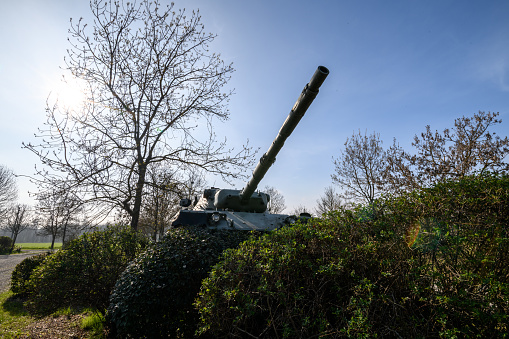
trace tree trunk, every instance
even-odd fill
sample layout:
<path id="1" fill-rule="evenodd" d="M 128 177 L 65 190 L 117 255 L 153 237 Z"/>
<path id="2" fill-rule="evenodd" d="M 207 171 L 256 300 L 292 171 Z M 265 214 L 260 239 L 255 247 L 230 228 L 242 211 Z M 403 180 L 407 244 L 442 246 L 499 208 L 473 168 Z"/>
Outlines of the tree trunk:
<path id="1" fill-rule="evenodd" d="M 153 232 L 154 230 L 153 236 L 153 240 L 157 242 L 157 238 L 159 226 L 159 197 L 156 197 L 155 202 L 154 224 L 154 227 Z M 157 191 L 156 191 L 157 193 L 159 192 Z"/>
<path id="2" fill-rule="evenodd" d="M 139 174 L 138 181 L 136 187 L 136 191 L 134 205 L 132 211 L 131 227 L 134 231 L 138 231 L 138 226 L 141 208 L 143 188 L 145 183 L 146 167 L 145 163 L 144 165 L 139 165 Z"/>
<path id="3" fill-rule="evenodd" d="M 12 241 L 11 250 L 10 248 L 10 252 L 11 254 L 14 250 L 15 244 L 17 238 L 18 232 L 13 232 L 11 237 Z"/>
<path id="4" fill-rule="evenodd" d="M 65 245 L 66 230 L 67 228 L 67 221 L 64 225 L 63 229 L 62 238 L 62 247 L 66 246 Z"/>
<path id="5" fill-rule="evenodd" d="M 54 245 L 56 236 L 55 234 L 52 234 L 52 240 L 50 248 L 52 250 L 54 249 Z"/>

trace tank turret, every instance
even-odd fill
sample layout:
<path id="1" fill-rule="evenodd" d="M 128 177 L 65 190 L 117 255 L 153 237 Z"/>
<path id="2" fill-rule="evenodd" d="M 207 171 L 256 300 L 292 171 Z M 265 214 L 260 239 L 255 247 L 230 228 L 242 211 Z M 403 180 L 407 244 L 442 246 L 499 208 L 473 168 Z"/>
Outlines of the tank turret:
<path id="1" fill-rule="evenodd" d="M 184 207 L 172 223 L 172 227 L 191 225 L 201 225 L 216 228 L 229 228 L 243 230 L 271 230 L 279 227 L 284 224 L 295 221 L 296 217 L 283 214 L 268 214 L 267 207 L 271 197 L 267 194 L 256 190 L 258 185 L 274 162 L 285 141 L 293 131 L 317 95 L 320 87 L 329 73 L 327 67 L 319 66 L 309 82 L 304 88 L 267 152 L 261 157 L 250 179 L 242 190 L 211 188 L 204 191 L 203 195 L 190 210 L 190 199 L 183 199 L 180 206 Z"/>

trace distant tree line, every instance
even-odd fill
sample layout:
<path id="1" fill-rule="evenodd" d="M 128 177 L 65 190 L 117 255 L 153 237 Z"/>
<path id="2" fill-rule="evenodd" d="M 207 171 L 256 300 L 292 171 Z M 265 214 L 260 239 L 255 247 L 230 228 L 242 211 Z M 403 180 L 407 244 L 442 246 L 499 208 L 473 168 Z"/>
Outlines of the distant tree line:
<path id="1" fill-rule="evenodd" d="M 54 191 L 53 194 L 44 194 L 37 195 L 37 206 L 32 206 L 18 202 L 18 190 L 15 174 L 5 166 L 0 165 L 0 211 L 1 215 L 0 228 L 6 232 L 12 240 L 11 251 L 13 251 L 19 234 L 28 228 L 37 229 L 39 234 L 43 236 L 51 235 L 51 250 L 54 246 L 55 240 L 59 237 L 64 243 L 85 229 L 88 225 L 80 204 L 69 192 Z"/>

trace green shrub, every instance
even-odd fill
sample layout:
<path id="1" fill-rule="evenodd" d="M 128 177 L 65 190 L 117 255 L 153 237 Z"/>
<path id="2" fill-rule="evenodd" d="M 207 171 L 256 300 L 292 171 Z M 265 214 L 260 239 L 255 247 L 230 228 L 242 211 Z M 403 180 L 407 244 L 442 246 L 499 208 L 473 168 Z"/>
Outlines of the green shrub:
<path id="1" fill-rule="evenodd" d="M 406 290 L 405 279 L 410 267 L 404 262 L 411 252 L 399 236 L 385 228 L 384 236 L 363 233 L 361 223 L 357 229 L 343 224 L 333 230 L 334 221 L 349 215 L 347 211 L 330 214 L 327 221 L 311 221 L 306 225 L 297 224 L 265 235 L 258 240 L 250 240 L 235 250 L 228 251 L 222 261 L 214 267 L 208 278 L 204 280 L 196 306 L 199 310 L 201 318 L 200 333 L 209 332 L 214 335 L 235 337 L 298 338 L 318 336 L 347 336 L 356 337 L 369 334 L 381 324 L 372 322 L 369 316 L 378 300 L 389 295 L 399 300 Z M 379 310 L 388 316 L 398 310 L 387 308 Z M 378 296 L 380 289 L 377 284 L 382 284 L 388 289 Z"/>
<path id="2" fill-rule="evenodd" d="M 0 236 L 0 253 L 9 253 L 12 247 L 12 240 L 10 237 L 6 236 Z"/>
<path id="3" fill-rule="evenodd" d="M 144 236 L 125 227 L 115 226 L 102 231 L 97 231 L 85 234 L 70 242 L 65 249 L 60 250 L 50 257 L 40 266 L 35 269 L 31 276 L 29 286 L 30 290 L 29 299 L 32 310 L 38 313 L 52 312 L 59 308 L 66 307 L 83 306 L 105 311 L 109 296 L 118 278 L 129 262 L 133 259 L 147 247 L 148 241 Z"/>
<path id="4" fill-rule="evenodd" d="M 415 277 L 414 286 L 422 298 L 426 300 L 433 313 L 434 319 L 440 324 L 443 335 L 455 334 L 460 337 L 497 337 L 509 331 L 509 244 L 509 176 L 482 175 L 466 177 L 461 180 L 442 183 L 418 193 L 414 193 L 406 199 L 414 204 L 420 232 L 413 246 L 414 250 L 426 264 L 420 273 L 421 281 Z"/>
<path id="5" fill-rule="evenodd" d="M 261 337 L 372 337 L 507 337 L 509 326 L 509 241 L 508 233 L 509 193 L 509 177 L 485 176 L 470 177 L 399 197 L 382 199 L 377 204 L 377 216 L 365 219 L 362 205 L 354 211 L 340 210 L 306 224 L 284 228 L 243 244 L 238 249 L 228 251 L 203 282 L 196 304 L 201 318 L 200 332 L 218 336 Z"/>
<path id="6" fill-rule="evenodd" d="M 35 268 L 41 265 L 51 252 L 46 252 L 40 254 L 29 257 L 25 259 L 16 266 L 11 276 L 11 289 L 13 293 L 17 294 L 26 295 L 29 291 L 29 282 L 31 274 Z"/>
<path id="7" fill-rule="evenodd" d="M 221 254 L 225 249 L 234 247 L 249 237 L 250 233 L 246 232 L 222 230 L 221 231 L 190 227 L 170 230 L 163 239 L 148 250 L 129 265 L 118 281 L 112 293 L 106 319 L 114 326 L 119 337 L 125 337 L 130 336 L 138 338 L 145 337 L 149 338 L 160 337 L 192 337 L 195 330 L 198 316 L 192 305 L 194 299 L 199 291 L 201 280 L 205 278 L 211 266 L 217 262 Z"/>

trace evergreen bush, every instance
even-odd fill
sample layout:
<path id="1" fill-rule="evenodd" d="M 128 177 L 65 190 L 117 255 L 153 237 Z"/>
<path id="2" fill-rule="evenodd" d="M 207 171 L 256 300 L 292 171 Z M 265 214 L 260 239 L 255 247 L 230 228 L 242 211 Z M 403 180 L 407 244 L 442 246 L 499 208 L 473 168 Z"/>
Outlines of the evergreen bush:
<path id="1" fill-rule="evenodd" d="M 109 296 L 118 278 L 127 265 L 131 261 L 149 245 L 149 239 L 127 227 L 117 226 L 112 226 L 104 230 L 85 234 L 70 242 L 65 249 L 60 250 L 51 256 L 32 272 L 29 284 L 29 304 L 35 313 L 49 313 L 64 307 L 82 306 L 95 308 L 101 311 L 105 310 L 108 304 Z"/>
<path id="2" fill-rule="evenodd" d="M 193 301 L 199 291 L 202 279 L 206 277 L 212 265 L 218 262 L 220 255 L 225 249 L 235 247 L 250 236 L 249 232 L 225 230 L 210 230 L 197 227 L 188 227 L 184 228 L 171 229 L 162 240 L 149 249 L 129 265 L 118 281 L 112 293 L 107 314 L 107 319 L 114 329 L 119 337 L 149 338 L 168 337 L 192 337 L 196 329 L 198 316 L 197 311 L 193 309 Z"/>
<path id="3" fill-rule="evenodd" d="M 9 253 L 12 247 L 12 240 L 10 237 L 6 236 L 0 236 L 0 253 Z"/>

